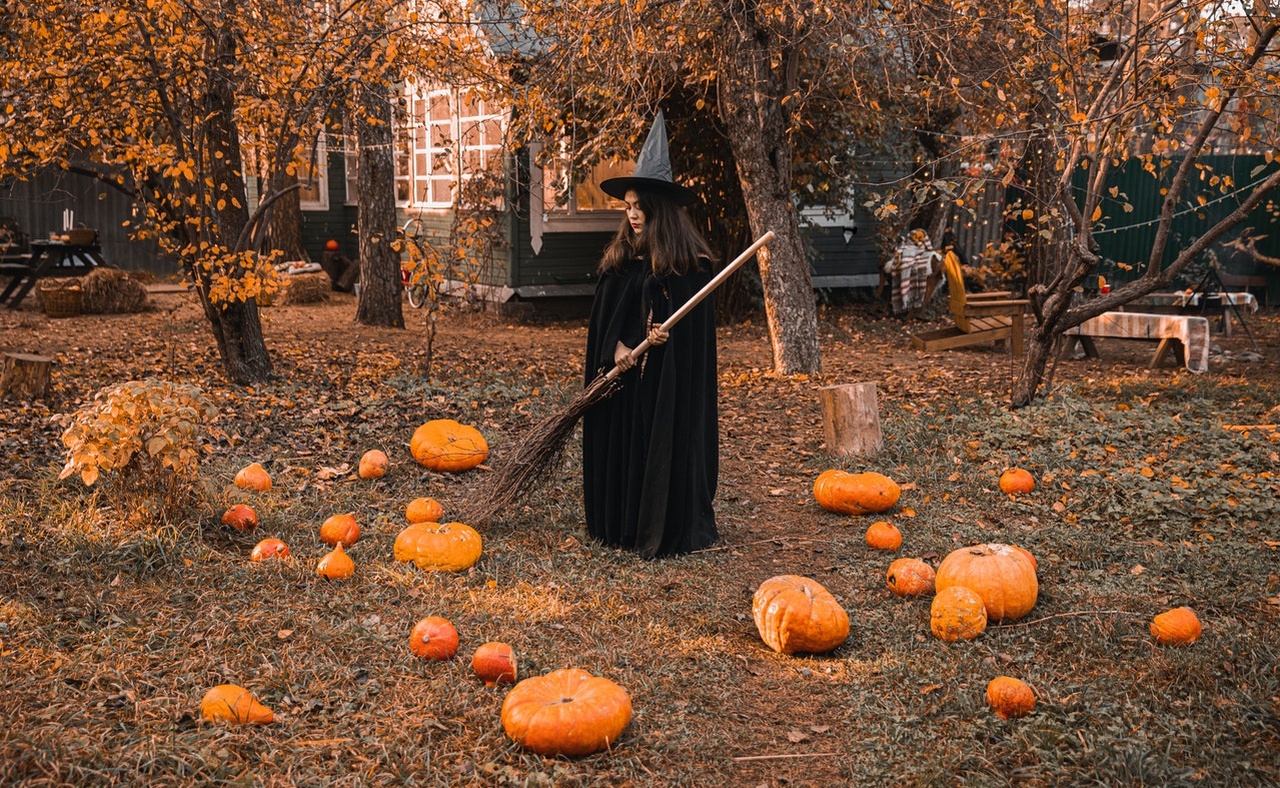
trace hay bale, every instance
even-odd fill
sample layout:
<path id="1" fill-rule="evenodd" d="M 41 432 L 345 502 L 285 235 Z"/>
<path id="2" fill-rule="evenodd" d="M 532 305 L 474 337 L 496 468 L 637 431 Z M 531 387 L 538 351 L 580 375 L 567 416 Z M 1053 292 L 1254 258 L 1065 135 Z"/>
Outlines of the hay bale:
<path id="1" fill-rule="evenodd" d="M 107 267 L 98 267 L 80 279 L 83 293 L 82 312 L 92 314 L 134 313 L 142 311 L 148 307 L 150 302 L 145 284 L 131 277 L 129 273 L 119 269 Z"/>
<path id="2" fill-rule="evenodd" d="M 332 282 L 328 274 L 323 272 L 312 272 L 282 277 L 283 293 L 279 303 L 286 305 L 294 305 L 323 302 L 327 301 L 332 287 Z"/>

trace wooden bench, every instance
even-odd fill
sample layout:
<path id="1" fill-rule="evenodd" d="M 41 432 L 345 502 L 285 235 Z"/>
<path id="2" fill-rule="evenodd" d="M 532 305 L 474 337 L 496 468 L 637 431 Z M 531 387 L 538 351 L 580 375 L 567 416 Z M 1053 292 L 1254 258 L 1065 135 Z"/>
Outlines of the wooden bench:
<path id="1" fill-rule="evenodd" d="M 1107 312 L 1066 331 L 1066 336 L 1076 338 L 1090 358 L 1099 356 L 1093 338 L 1115 338 L 1145 341 L 1157 341 L 1158 345 L 1149 366 L 1155 368 L 1161 366 L 1171 354 L 1176 353 L 1189 372 L 1198 373 L 1207 372 L 1210 343 L 1209 323 L 1205 317 L 1124 312 Z"/>

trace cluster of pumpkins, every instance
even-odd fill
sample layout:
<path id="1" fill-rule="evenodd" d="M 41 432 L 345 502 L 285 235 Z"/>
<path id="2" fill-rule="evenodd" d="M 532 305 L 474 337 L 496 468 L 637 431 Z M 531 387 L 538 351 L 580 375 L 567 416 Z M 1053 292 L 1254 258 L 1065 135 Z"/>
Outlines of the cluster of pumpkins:
<path id="1" fill-rule="evenodd" d="M 584 755 L 606 749 L 628 725 L 632 714 L 630 695 L 618 684 L 580 669 L 562 669 L 518 682 L 517 656 L 508 644 L 494 641 L 475 648 L 471 661 L 474 672 L 488 687 L 515 683 L 502 704 L 501 721 L 506 735 L 530 751 L 545 755 Z M 396 537 L 392 551 L 397 562 L 412 562 L 425 571 L 462 571 L 475 564 L 484 549 L 479 533 L 464 523 L 443 521 L 444 507 L 434 498 L 416 498 L 407 505 L 404 516 L 409 523 Z M 439 472 L 460 472 L 476 467 L 488 457 L 488 444 L 476 428 L 450 420 L 433 420 L 418 428 L 411 439 L 410 452 L 421 465 Z M 275 720 L 274 713 L 240 685 L 224 684 L 209 689 L 201 703 L 202 719 L 233 724 L 269 724 Z M 339 581 L 354 575 L 355 563 L 344 551 L 360 538 L 360 528 L 353 513 L 330 515 L 320 526 L 320 539 L 333 549 L 317 562 L 318 575 Z M 459 633 L 446 617 L 427 616 L 416 623 L 409 635 L 409 651 L 425 660 L 442 661 L 454 659 L 459 649 Z M 271 489 L 271 475 L 257 462 L 238 471 L 234 481 L 239 488 L 260 492 Z M 221 522 L 239 531 L 252 532 L 258 525 L 257 513 L 247 504 L 235 504 L 225 512 Z M 249 555 L 252 561 L 286 560 L 292 556 L 287 545 L 278 538 L 260 540 Z M 382 451 L 372 450 L 362 455 L 357 472 L 361 479 L 376 479 L 388 472 L 389 460 Z"/>
<path id="2" fill-rule="evenodd" d="M 885 579 L 890 592 L 902 598 L 934 594 L 930 612 L 930 628 L 937 638 L 951 642 L 976 638 L 984 633 L 989 621 L 1014 621 L 1030 613 L 1038 597 L 1038 562 L 1030 552 L 1018 546 L 992 543 L 962 547 L 951 552 L 934 569 L 918 558 L 900 558 L 890 563 Z M 780 653 L 822 653 L 834 649 L 848 639 L 849 617 L 836 599 L 818 582 L 802 576 L 781 575 L 762 582 L 753 597 L 753 617 L 763 642 Z M 873 472 L 851 474 L 841 470 L 827 470 L 814 483 L 814 498 L 826 510 L 851 515 L 868 515 L 890 511 L 899 501 L 901 487 L 884 475 Z M 1031 688 L 1016 677 L 1000 676 L 988 683 L 987 700 L 994 713 L 1004 719 L 1023 716 L 1033 711 L 1036 699 Z M 1181 607 L 1156 615 L 1149 626 L 1156 641 L 1165 645 L 1188 645 L 1200 638 L 1201 624 L 1191 608 Z M 879 520 L 868 527 L 865 542 L 874 549 L 896 551 L 902 546 L 902 535 L 894 525 Z M 1000 489 L 1009 496 L 1034 491 L 1035 479 L 1026 469 L 1010 468 L 1000 476 Z"/>

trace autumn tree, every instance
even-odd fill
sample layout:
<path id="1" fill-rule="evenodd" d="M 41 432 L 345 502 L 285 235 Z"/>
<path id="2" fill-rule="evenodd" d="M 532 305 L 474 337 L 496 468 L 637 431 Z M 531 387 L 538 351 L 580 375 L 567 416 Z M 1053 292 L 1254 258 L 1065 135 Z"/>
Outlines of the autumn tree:
<path id="1" fill-rule="evenodd" d="M 1086 3 L 1049 3 L 1017 0 L 999 6 L 967 0 L 922 0 L 894 4 L 885 33 L 909 52 L 928 53 L 935 69 L 907 68 L 897 86 L 919 102 L 930 101 L 957 109 L 949 131 L 964 141 L 946 155 L 989 164 L 990 177 L 1007 184 L 1020 183 L 1027 200 L 1021 209 L 1039 252 L 1039 270 L 1029 293 L 1037 320 L 1013 393 L 1014 405 L 1029 404 L 1044 382 L 1048 363 L 1063 332 L 1094 316 L 1171 285 L 1179 275 L 1280 186 L 1280 171 L 1272 169 L 1246 184 L 1209 170 L 1202 157 L 1215 148 L 1221 152 L 1247 145 L 1273 158 L 1278 150 L 1276 12 L 1260 1 L 1249 6 L 1218 0 L 1096 0 Z M 1135 278 L 1101 297 L 1081 301 L 1078 293 L 1102 262 L 1095 233 L 1124 222 L 1103 207 L 1124 204 L 1108 177 L 1131 160 L 1165 182 L 1155 238 L 1148 259 L 1133 262 Z M 1235 208 L 1206 231 L 1171 249 L 1174 218 L 1224 195 L 1236 197 Z M 943 177 L 928 169 L 911 188 L 944 194 L 953 206 L 964 210 L 966 196 L 985 185 L 977 180 Z M 880 203 L 882 215 L 900 209 L 899 200 Z"/>

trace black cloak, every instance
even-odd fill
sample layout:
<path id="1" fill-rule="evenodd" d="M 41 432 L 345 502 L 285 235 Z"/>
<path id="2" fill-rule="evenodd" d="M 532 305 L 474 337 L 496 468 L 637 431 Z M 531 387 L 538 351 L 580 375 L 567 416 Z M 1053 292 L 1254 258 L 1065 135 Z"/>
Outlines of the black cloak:
<path id="1" fill-rule="evenodd" d="M 649 558 L 684 553 L 708 546 L 718 539 L 712 503 L 718 480 L 717 368 L 714 306 L 709 296 L 672 328 L 667 343 L 651 348 L 641 362 L 621 376 L 621 389 L 589 410 L 583 417 L 583 459 L 585 514 L 589 534 L 607 544 L 625 548 Z M 648 320 L 660 324 L 711 279 L 710 262 L 702 259 L 697 269 L 685 275 L 653 276 L 646 261 L 631 260 L 602 275 L 596 289 L 588 333 L 585 378 L 587 383 L 614 366 L 614 351 L 618 341 L 633 349 L 646 337 Z"/>

